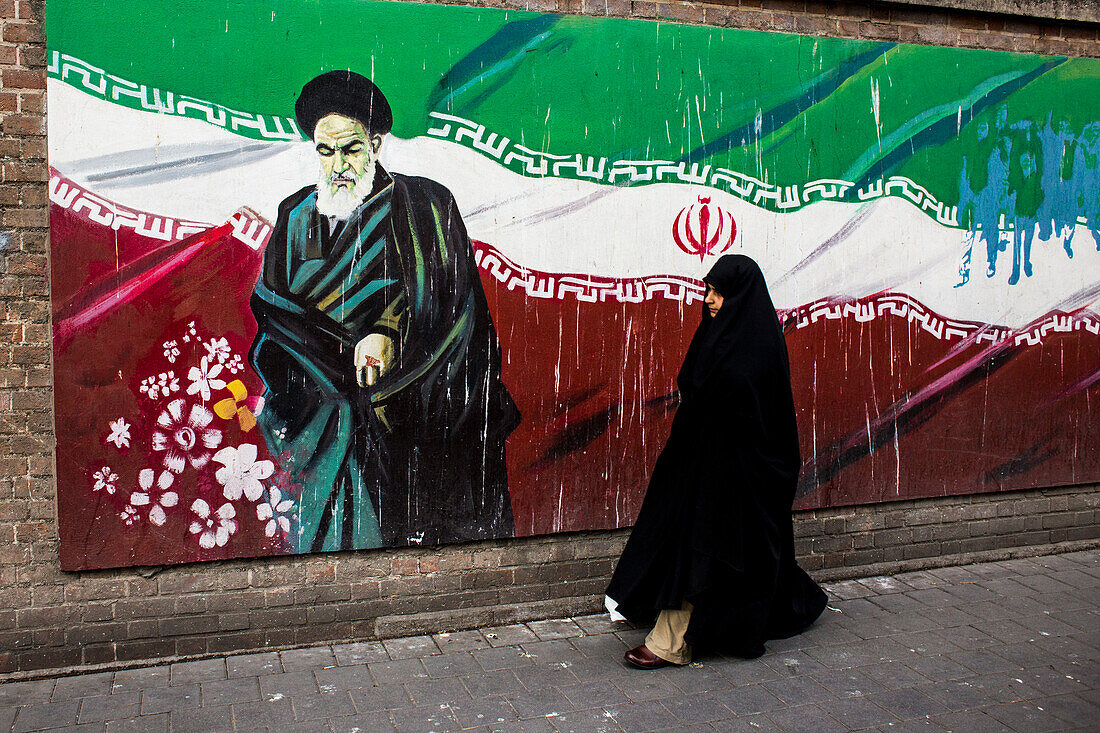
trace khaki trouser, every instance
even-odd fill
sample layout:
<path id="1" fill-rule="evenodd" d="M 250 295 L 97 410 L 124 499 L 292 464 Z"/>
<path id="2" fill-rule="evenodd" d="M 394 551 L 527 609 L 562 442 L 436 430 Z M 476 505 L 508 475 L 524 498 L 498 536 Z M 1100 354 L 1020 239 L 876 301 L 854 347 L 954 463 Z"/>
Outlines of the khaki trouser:
<path id="1" fill-rule="evenodd" d="M 653 629 L 646 638 L 645 645 L 652 653 L 664 660 L 679 665 L 685 665 L 691 662 L 691 647 L 685 642 L 684 638 L 693 608 L 692 604 L 685 600 L 679 610 L 661 610 Z"/>

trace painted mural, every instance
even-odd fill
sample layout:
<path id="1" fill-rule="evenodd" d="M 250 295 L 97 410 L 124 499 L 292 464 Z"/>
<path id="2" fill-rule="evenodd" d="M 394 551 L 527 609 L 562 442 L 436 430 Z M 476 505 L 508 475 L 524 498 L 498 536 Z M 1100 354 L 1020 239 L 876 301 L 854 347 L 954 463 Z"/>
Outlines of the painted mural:
<path id="1" fill-rule="evenodd" d="M 702 310 L 703 275 L 723 252 L 748 254 L 760 264 L 785 327 L 804 460 L 797 507 L 809 508 L 1100 481 L 1100 61 L 457 7 L 358 1 L 123 4 L 50 0 L 47 25 L 51 230 L 58 491 L 62 567 L 82 569 L 473 540 L 631 525 L 677 405 L 675 374 Z"/>

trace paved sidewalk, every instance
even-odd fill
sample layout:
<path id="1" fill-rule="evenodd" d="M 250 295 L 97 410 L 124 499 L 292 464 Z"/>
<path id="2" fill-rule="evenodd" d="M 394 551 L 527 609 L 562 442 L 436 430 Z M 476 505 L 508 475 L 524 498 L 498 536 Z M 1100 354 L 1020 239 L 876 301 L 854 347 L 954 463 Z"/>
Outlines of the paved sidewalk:
<path id="1" fill-rule="evenodd" d="M 751 661 L 704 655 L 689 667 L 650 672 L 627 669 L 621 663 L 622 652 L 642 641 L 644 632 L 594 616 L 457 633 L 234 656 L 122 671 L 0 685 L 0 729 L 20 732 L 59 728 L 84 731 L 409 731 L 554 732 L 579 731 L 911 731 L 1042 731 L 1100 730 L 1100 551 L 930 570 L 826 585 L 831 604 L 815 627 L 798 638 L 769 644 L 767 656 Z"/>

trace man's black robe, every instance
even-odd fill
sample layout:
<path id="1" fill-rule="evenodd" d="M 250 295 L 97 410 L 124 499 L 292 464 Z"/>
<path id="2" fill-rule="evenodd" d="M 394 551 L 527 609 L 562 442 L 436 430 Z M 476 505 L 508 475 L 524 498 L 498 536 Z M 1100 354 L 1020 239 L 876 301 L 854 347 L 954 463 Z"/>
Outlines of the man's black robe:
<path id="1" fill-rule="evenodd" d="M 651 621 L 662 609 L 679 609 L 686 598 L 694 606 L 685 638 L 691 644 L 716 646 L 748 658 L 764 653 L 764 640 L 794 635 L 810 625 L 825 608 L 826 596 L 795 562 L 791 514 L 800 460 L 787 350 L 761 271 L 751 259 L 736 254 L 722 257 L 705 279 L 725 298 L 715 318 L 706 309 L 677 379 L 681 399 L 667 443 L 656 463 L 639 516 L 606 593 L 617 605 L 616 611 L 636 622 Z"/>
<path id="2" fill-rule="evenodd" d="M 431 544 L 514 535 L 504 456 L 505 440 L 518 423 L 519 414 L 501 379 L 501 354 L 468 236 L 450 191 L 430 180 L 387 173 L 379 167 L 373 195 L 331 236 L 317 211 L 315 186 L 306 187 L 284 201 L 265 254 L 263 271 L 250 302 L 259 326 L 250 359 L 268 388 L 259 421 L 270 449 L 301 492 L 291 539 L 298 552 L 412 544 Z M 359 388 L 353 363 L 354 346 L 370 332 L 387 334 L 397 343 L 396 361 L 372 387 Z"/>

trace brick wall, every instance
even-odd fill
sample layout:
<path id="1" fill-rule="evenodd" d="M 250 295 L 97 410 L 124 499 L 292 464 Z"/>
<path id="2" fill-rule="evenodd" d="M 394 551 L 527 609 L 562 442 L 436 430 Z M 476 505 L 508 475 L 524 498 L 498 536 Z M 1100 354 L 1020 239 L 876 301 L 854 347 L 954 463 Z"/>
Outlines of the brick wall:
<path id="1" fill-rule="evenodd" d="M 595 611 L 626 532 L 586 533 L 424 550 L 379 551 L 70 574 L 58 571 L 50 358 L 43 24 L 42 0 L 0 0 L 0 501 L 0 677 L 85 665 L 116 665 L 154 657 L 195 656 L 237 650 L 455 629 Z M 1100 487 L 1087 486 L 805 512 L 796 518 L 798 552 L 805 567 L 821 579 L 1100 545 Z M 1097 25 L 885 3 L 806 2 L 763 0 L 711 4 L 632 2 L 625 0 L 535 0 L 531 2 L 473 3 L 597 15 L 670 19 L 723 26 L 1084 56 L 1100 56 Z"/>

